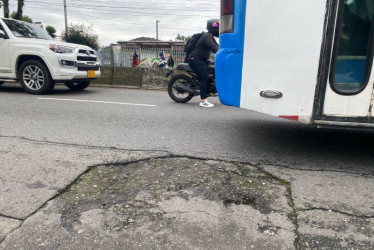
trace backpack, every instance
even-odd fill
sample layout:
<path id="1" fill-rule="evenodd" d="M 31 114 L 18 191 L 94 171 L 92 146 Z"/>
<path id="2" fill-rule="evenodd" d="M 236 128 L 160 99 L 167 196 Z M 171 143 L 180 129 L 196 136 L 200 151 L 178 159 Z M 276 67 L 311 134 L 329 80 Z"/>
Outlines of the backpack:
<path id="1" fill-rule="evenodd" d="M 199 40 L 204 33 L 204 32 L 200 33 L 197 33 L 192 36 L 186 43 L 184 50 L 185 54 L 186 52 L 185 63 L 187 63 L 189 56 L 195 48 L 196 45 L 198 40 Z"/>

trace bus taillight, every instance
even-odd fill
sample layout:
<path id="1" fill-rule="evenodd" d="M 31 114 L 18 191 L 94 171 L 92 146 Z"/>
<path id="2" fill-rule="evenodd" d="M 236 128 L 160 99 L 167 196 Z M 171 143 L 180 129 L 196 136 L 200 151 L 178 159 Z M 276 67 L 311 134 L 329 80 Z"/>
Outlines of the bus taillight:
<path id="1" fill-rule="evenodd" d="M 234 0 L 221 0 L 221 8 L 220 27 L 220 33 L 232 33 L 233 31 L 233 24 L 234 4 Z"/>

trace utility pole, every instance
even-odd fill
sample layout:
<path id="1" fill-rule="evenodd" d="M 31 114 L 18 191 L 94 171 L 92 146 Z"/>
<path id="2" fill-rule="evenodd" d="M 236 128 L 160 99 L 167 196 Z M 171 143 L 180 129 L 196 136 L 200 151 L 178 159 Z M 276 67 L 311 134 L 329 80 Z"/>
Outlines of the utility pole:
<path id="1" fill-rule="evenodd" d="M 64 8 L 65 22 L 65 32 L 66 34 L 65 35 L 69 34 L 68 33 L 67 17 L 67 11 L 66 4 L 66 0 L 64 0 Z"/>
<path id="2" fill-rule="evenodd" d="M 158 23 L 160 23 L 160 21 L 156 20 L 156 38 L 158 41 Z"/>

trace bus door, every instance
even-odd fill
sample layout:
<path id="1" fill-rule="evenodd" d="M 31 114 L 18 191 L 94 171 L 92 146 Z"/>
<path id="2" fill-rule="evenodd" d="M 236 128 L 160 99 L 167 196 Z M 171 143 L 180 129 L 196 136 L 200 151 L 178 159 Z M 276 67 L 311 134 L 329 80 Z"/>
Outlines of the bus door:
<path id="1" fill-rule="evenodd" d="M 320 68 L 320 86 L 323 86 L 317 92 L 316 99 L 320 101 L 315 106 L 316 113 L 314 117 L 317 124 L 327 124 L 332 125 L 335 123 L 338 125 L 349 123 L 353 125 L 369 123 L 371 121 L 373 101 L 373 85 L 374 77 L 372 73 L 373 57 L 373 30 L 374 0 L 340 0 L 331 2 L 333 11 L 331 12 L 329 29 L 326 33 L 326 41 L 330 36 L 330 41 L 325 44 L 325 54 L 321 60 L 325 65 Z"/>

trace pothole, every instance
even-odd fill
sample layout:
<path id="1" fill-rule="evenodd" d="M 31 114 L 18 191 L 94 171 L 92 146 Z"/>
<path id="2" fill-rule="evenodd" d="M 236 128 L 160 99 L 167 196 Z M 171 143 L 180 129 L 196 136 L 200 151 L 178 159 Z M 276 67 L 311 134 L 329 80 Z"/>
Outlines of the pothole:
<path id="1" fill-rule="evenodd" d="M 185 158 L 160 158 L 123 165 L 109 166 L 99 166 L 83 175 L 63 193 L 37 214 L 30 223 L 25 223 L 17 238 L 24 240 L 24 245 L 38 247 L 27 239 L 35 238 L 42 239 L 44 234 L 49 234 L 53 240 L 43 241 L 44 246 L 50 248 L 62 245 L 67 248 L 77 248 L 76 244 L 99 248 L 104 244 L 106 248 L 117 249 L 120 244 L 130 249 L 138 248 L 189 249 L 217 249 L 227 245 L 232 249 L 242 249 L 249 246 L 258 249 L 280 249 L 292 249 L 295 237 L 293 224 L 286 215 L 293 212 L 287 203 L 286 188 L 281 183 L 249 165 L 222 161 L 210 161 Z M 7 244 L 11 245 L 11 239 Z"/>

